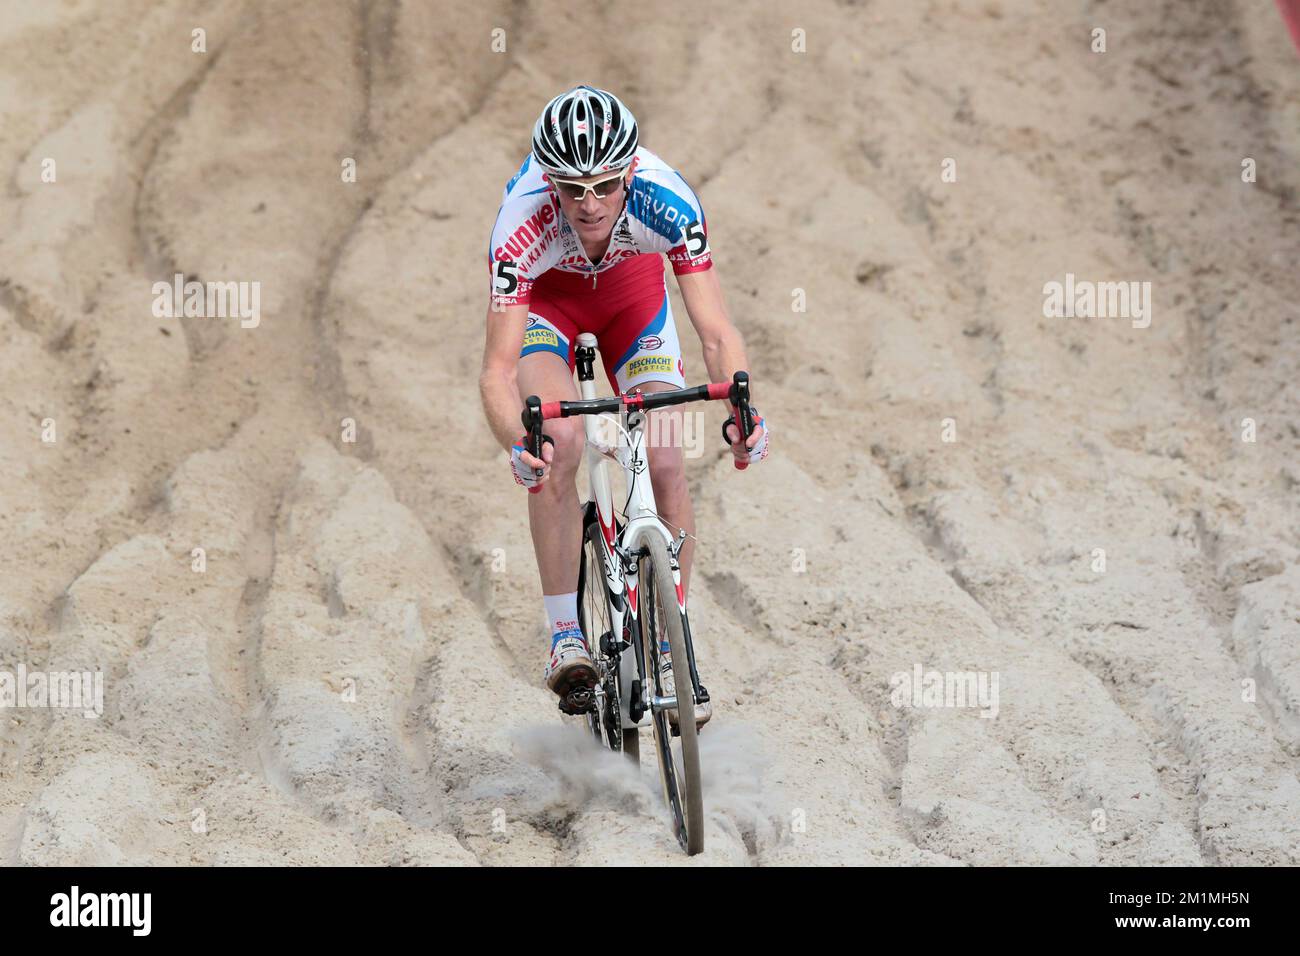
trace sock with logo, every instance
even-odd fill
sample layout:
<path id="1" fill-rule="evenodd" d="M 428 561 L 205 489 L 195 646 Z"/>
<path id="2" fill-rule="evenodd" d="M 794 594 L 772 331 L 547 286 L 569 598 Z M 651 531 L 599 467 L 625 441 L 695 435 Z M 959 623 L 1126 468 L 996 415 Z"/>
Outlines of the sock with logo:
<path id="1" fill-rule="evenodd" d="M 546 614 L 551 633 L 552 646 L 561 639 L 571 637 L 583 639 L 577 617 L 577 591 L 563 594 L 544 594 Z"/>

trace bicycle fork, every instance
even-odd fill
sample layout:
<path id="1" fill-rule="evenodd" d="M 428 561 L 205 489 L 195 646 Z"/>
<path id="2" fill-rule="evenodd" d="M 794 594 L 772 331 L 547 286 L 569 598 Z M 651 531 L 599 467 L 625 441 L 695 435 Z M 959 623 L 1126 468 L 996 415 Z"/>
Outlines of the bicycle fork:
<path id="1" fill-rule="evenodd" d="M 652 663 L 645 660 L 643 642 L 634 639 L 637 668 L 640 678 L 636 686 L 641 692 L 633 703 L 636 722 L 648 710 L 656 711 L 677 709 L 676 695 L 660 696 L 651 693 L 657 677 L 651 671 Z M 678 613 L 682 615 L 683 633 L 689 674 L 697 703 L 704 703 L 710 700 L 707 690 L 699 679 L 689 620 L 683 606 L 677 604 L 675 593 L 670 600 L 665 596 L 666 613 Z M 648 549 L 642 546 L 634 550 L 618 548 L 618 555 L 625 577 L 637 579 L 638 584 L 632 593 L 637 597 L 627 602 L 627 610 L 637 631 L 644 625 L 638 608 L 640 589 L 645 584 L 639 580 L 639 560 L 648 554 Z M 668 547 L 670 567 L 675 581 L 680 580 L 679 552 L 684 533 Z M 652 607 L 650 613 L 657 613 Z"/>

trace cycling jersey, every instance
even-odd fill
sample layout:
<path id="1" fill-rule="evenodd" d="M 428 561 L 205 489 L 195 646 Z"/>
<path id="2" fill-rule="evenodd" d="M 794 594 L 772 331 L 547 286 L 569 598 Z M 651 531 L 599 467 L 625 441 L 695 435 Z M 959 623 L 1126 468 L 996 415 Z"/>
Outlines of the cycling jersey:
<path id="1" fill-rule="evenodd" d="M 647 253 L 666 254 L 677 275 L 711 268 L 706 221 L 699 199 L 679 174 L 648 149 L 639 146 L 634 156 L 633 177 L 621 212 L 613 225 L 608 248 L 600 262 L 592 264 L 585 253 L 581 241 L 562 212 L 559 201 L 542 178 L 542 171 L 530 153 L 506 187 L 489 246 L 492 301 L 497 308 L 529 303 L 535 281 L 550 270 L 589 276 L 594 289 L 600 273 L 630 258 Z"/>

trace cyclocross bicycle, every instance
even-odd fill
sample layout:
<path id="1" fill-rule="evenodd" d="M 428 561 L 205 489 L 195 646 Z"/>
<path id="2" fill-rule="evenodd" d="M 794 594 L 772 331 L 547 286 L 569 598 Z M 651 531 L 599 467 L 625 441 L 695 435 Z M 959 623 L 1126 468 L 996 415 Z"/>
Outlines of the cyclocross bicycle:
<path id="1" fill-rule="evenodd" d="M 592 500 L 584 506 L 583 544 L 578 586 L 579 622 L 599 676 L 595 688 L 577 688 L 559 703 L 562 712 L 585 715 L 592 732 L 605 747 L 625 754 L 639 767 L 639 724 L 649 713 L 666 801 L 671 811 L 677 838 L 689 855 L 703 851 L 704 821 L 695 703 L 710 700 L 698 674 L 682 588 L 678 556 L 687 536 L 684 529 L 675 537 L 659 518 L 649 476 L 644 433 L 648 410 L 697 401 L 728 400 L 741 435 L 749 436 L 754 429 L 747 372 L 736 372 L 731 383 L 714 383 L 681 390 L 596 397 L 594 366 L 597 338 L 589 332 L 577 336 L 576 361 L 581 400 L 542 403 L 536 395 L 528 397 L 522 417 L 531 454 L 541 458 L 544 420 L 584 414 Z M 608 463 L 615 460 L 625 472 L 627 495 L 621 521 L 614 511 Z M 661 647 L 671 650 L 673 686 L 665 686 L 660 671 Z M 611 421 L 617 432 L 616 444 L 606 444 L 600 434 L 600 421 Z M 673 724 L 669 712 L 692 715 Z"/>

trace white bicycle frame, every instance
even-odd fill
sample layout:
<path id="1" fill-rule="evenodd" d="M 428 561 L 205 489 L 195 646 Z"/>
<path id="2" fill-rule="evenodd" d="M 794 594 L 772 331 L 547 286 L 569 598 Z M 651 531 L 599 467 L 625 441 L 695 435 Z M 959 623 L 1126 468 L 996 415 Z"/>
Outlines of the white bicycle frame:
<path id="1" fill-rule="evenodd" d="M 632 644 L 639 638 L 637 602 L 639 567 L 635 559 L 625 562 L 624 556 L 637 551 L 646 536 L 659 536 L 667 546 L 679 610 L 686 613 L 678 555 L 686 534 L 674 537 L 658 516 L 645 450 L 645 411 L 624 407 L 617 422 L 607 415 L 584 415 L 586 442 L 585 456 L 605 553 L 606 589 L 611 595 L 623 595 L 622 607 L 609 606 L 612 634 Z M 635 653 L 619 654 L 620 715 L 623 729 L 634 729 L 638 724 L 629 718 L 632 682 L 638 678 Z M 627 524 L 617 536 L 608 463 L 611 457 L 624 469 L 629 492 L 625 513 Z M 617 424 L 617 444 L 611 447 L 601 440 L 601 420 Z M 585 400 L 598 398 L 594 380 L 579 381 L 580 397 Z M 577 346 L 597 348 L 596 335 L 584 332 L 578 336 Z M 646 660 L 647 672 L 652 663 Z"/>

